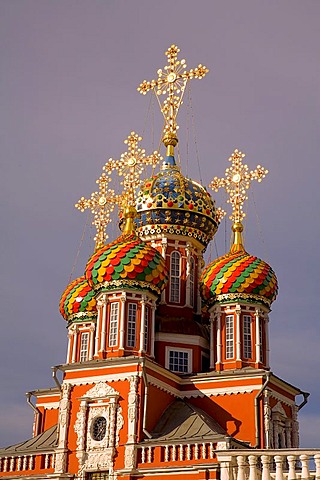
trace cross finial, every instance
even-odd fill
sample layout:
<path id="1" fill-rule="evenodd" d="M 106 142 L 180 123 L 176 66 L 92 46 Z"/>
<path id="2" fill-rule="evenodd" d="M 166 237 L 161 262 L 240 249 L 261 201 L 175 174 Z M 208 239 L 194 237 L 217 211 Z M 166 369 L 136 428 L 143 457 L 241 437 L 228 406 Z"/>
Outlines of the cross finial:
<path id="1" fill-rule="evenodd" d="M 182 103 L 183 96 L 188 79 L 196 78 L 200 79 L 204 77 L 209 70 L 204 66 L 200 64 L 195 68 L 188 71 L 186 69 L 187 65 L 185 59 L 178 60 L 178 54 L 180 50 L 176 45 L 172 45 L 165 53 L 168 59 L 168 64 L 164 68 L 157 71 L 158 79 L 149 81 L 145 80 L 139 85 L 138 90 L 141 94 L 145 95 L 149 90 L 153 89 L 159 102 L 159 105 L 165 121 L 164 134 L 164 141 L 167 137 L 176 139 L 176 134 L 178 127 L 176 120 L 179 109 Z M 167 97 L 162 103 L 158 98 L 162 95 L 167 95 Z"/>
<path id="2" fill-rule="evenodd" d="M 87 209 L 90 209 L 93 215 L 93 219 L 92 224 L 95 225 L 97 232 L 94 238 L 96 244 L 96 250 L 103 246 L 108 238 L 106 231 L 106 227 L 111 221 L 110 215 L 114 209 L 115 204 L 119 202 L 119 196 L 115 195 L 114 189 L 107 188 L 112 178 L 108 177 L 103 173 L 96 182 L 99 186 L 99 192 L 92 192 L 90 199 L 85 199 L 83 196 L 74 206 L 82 212 Z"/>
<path id="3" fill-rule="evenodd" d="M 103 168 L 106 173 L 110 175 L 115 170 L 118 172 L 119 176 L 124 177 L 120 184 L 124 187 L 121 196 L 122 200 L 122 206 L 131 206 L 135 204 L 134 192 L 141 184 L 141 175 L 144 170 L 146 165 L 150 165 L 154 166 L 161 158 L 158 152 L 154 151 L 151 155 L 147 156 L 145 154 L 145 149 L 138 147 L 138 144 L 143 138 L 136 133 L 132 131 L 125 141 L 123 142 L 128 145 L 128 150 L 121 155 L 119 160 L 115 160 L 110 158 Z"/>
<path id="4" fill-rule="evenodd" d="M 232 214 L 229 218 L 235 222 L 233 224 L 240 223 L 245 216 L 243 209 L 243 205 L 247 198 L 246 192 L 249 188 L 252 180 L 257 180 L 259 183 L 267 175 L 268 171 L 263 166 L 258 165 L 255 170 L 250 171 L 247 165 L 242 163 L 242 161 L 245 156 L 242 152 L 236 149 L 228 160 L 232 163 L 232 166 L 226 169 L 225 174 L 225 178 L 220 179 L 215 176 L 213 180 L 208 186 L 217 192 L 219 188 L 223 187 L 229 195 L 227 202 L 231 204 L 232 208 Z"/>
<path id="5" fill-rule="evenodd" d="M 128 150 L 122 154 L 119 160 L 109 159 L 103 168 L 104 171 L 96 182 L 99 186 L 99 191 L 92 193 L 90 199 L 81 198 L 75 206 L 82 212 L 89 208 L 94 216 L 92 224 L 96 227 L 97 233 L 94 239 L 96 243 L 96 250 L 102 247 L 108 238 L 106 231 L 106 227 L 111 221 L 110 215 L 113 211 L 116 204 L 121 208 L 130 207 L 134 206 L 135 201 L 134 194 L 135 190 L 140 186 L 141 182 L 140 176 L 146 165 L 155 165 L 161 158 L 157 151 L 146 157 L 145 150 L 138 147 L 138 143 L 143 139 L 138 134 L 132 132 L 123 143 L 128 144 Z M 124 179 L 120 182 L 123 187 L 122 193 L 117 195 L 114 190 L 107 187 L 112 179 L 112 175 L 115 171 Z"/>

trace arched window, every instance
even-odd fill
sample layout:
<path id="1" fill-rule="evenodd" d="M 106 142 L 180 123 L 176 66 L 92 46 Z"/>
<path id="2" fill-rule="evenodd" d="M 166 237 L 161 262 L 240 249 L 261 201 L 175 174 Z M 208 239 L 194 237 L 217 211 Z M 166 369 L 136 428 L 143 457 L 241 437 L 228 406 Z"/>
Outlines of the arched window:
<path id="1" fill-rule="evenodd" d="M 191 257 L 190 262 L 190 271 L 189 275 L 190 287 L 190 304 L 193 308 L 194 304 L 194 289 L 195 271 L 195 262 L 193 257 Z"/>
<path id="2" fill-rule="evenodd" d="M 230 359 L 234 358 L 234 316 L 232 315 L 227 315 L 225 321 L 225 329 L 226 349 L 226 359 Z"/>
<path id="3" fill-rule="evenodd" d="M 109 346 L 112 347 L 117 345 L 118 339 L 118 325 L 119 307 L 119 303 L 117 302 L 112 302 L 110 305 L 110 319 L 109 326 L 110 324 L 109 331 Z"/>
<path id="4" fill-rule="evenodd" d="M 170 302 L 177 303 L 181 302 L 180 301 L 180 253 L 176 251 L 175 251 L 171 253 L 170 264 Z"/>
<path id="5" fill-rule="evenodd" d="M 253 357 L 252 356 L 252 338 L 251 329 L 252 319 L 250 315 L 244 315 L 243 318 L 243 350 L 244 358 L 248 359 Z"/>
<path id="6" fill-rule="evenodd" d="M 135 303 L 129 303 L 128 306 L 128 310 L 127 331 L 127 346 L 131 347 L 135 347 L 136 343 L 136 330 L 137 308 L 137 304 Z"/>
<path id="7" fill-rule="evenodd" d="M 84 332 L 81 334 L 80 347 L 80 362 L 84 362 L 88 360 L 88 354 L 89 336 L 89 332 Z"/>

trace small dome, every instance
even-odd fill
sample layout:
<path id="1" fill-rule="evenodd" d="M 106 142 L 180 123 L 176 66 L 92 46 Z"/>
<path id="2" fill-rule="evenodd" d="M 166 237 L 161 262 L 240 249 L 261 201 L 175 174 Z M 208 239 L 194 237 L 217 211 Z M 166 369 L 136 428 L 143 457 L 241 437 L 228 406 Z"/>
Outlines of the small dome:
<path id="1" fill-rule="evenodd" d="M 160 294 L 168 278 L 168 274 L 164 259 L 158 251 L 144 242 L 133 232 L 131 233 L 125 233 L 112 243 L 101 248 L 91 256 L 87 264 L 85 274 L 88 282 L 95 291 L 116 289 L 117 287 L 138 288 L 151 291 L 154 293 Z"/>
<path id="2" fill-rule="evenodd" d="M 216 215 L 215 204 L 210 195 L 204 187 L 196 182 L 183 176 L 180 170 L 176 165 L 173 156 L 167 156 L 162 168 L 159 173 L 144 182 L 141 189 L 138 194 L 136 205 L 139 218 L 137 219 L 138 232 L 143 235 L 148 235 L 158 233 L 169 233 L 197 238 L 205 247 L 213 237 L 217 229 L 218 223 Z"/>
<path id="3" fill-rule="evenodd" d="M 276 297 L 278 292 L 278 284 L 276 276 L 272 268 L 264 261 L 254 256 L 250 255 L 245 251 L 241 241 L 234 243 L 229 253 L 220 257 L 209 264 L 204 270 L 201 276 L 200 282 L 201 286 L 201 295 L 204 300 L 209 303 L 242 300 L 249 302 L 254 302 L 258 301 L 264 303 L 269 307 Z M 242 230 L 239 230 L 239 236 Z"/>
<path id="4" fill-rule="evenodd" d="M 81 276 L 70 283 L 65 290 L 61 297 L 59 306 L 60 312 L 64 319 L 69 321 L 75 318 L 82 318 L 96 316 L 97 312 L 96 306 L 95 293 L 89 285 L 84 276 Z"/>

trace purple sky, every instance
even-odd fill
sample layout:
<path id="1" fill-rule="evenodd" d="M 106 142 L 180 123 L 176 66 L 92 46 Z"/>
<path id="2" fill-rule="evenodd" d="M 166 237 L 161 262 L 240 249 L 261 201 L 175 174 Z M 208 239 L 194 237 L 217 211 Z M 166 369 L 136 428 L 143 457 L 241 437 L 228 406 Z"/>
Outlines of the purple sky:
<path id="1" fill-rule="evenodd" d="M 65 324 L 58 311 L 59 298 L 69 279 L 87 217 L 74 209 L 74 203 L 83 195 L 87 197 L 94 189 L 103 164 L 109 157 L 118 158 L 125 149 L 123 141 L 133 129 L 144 137 L 143 145 L 149 152 L 157 147 L 160 136 L 160 113 L 156 105 L 150 108 L 150 98 L 139 95 L 136 88 L 142 80 L 155 78 L 157 69 L 166 65 L 165 50 L 174 42 L 191 68 L 203 62 L 211 71 L 205 79 L 191 82 L 192 109 L 183 108 L 178 121 L 182 170 L 196 180 L 200 179 L 198 162 L 205 185 L 215 176 L 223 176 L 229 157 L 236 147 L 243 151 L 250 169 L 260 163 L 271 171 L 263 183 L 253 186 L 248 204 L 245 237 L 247 250 L 269 262 L 277 273 L 280 286 L 279 296 L 270 315 L 271 367 L 276 374 L 311 394 L 309 404 L 300 412 L 301 446 L 320 447 L 320 365 L 319 292 L 319 239 L 320 63 L 320 2 L 316 0 L 269 0 L 264 2 L 251 0 L 152 1 L 94 0 L 0 0 L 1 97 L 1 243 L 0 446 L 8 445 L 29 437 L 32 429 L 32 411 L 24 400 L 25 391 L 52 386 L 50 366 L 65 362 L 67 339 Z M 93 247 L 89 229 L 80 251 L 74 275 L 81 274 Z M 224 254 L 229 241 L 230 222 L 223 221 L 216 236 L 218 255 Z M 214 194 L 218 204 L 225 208 L 223 195 Z M 208 256 L 215 257 L 216 246 L 208 248 Z M 114 225 L 110 236 L 118 234 Z"/>

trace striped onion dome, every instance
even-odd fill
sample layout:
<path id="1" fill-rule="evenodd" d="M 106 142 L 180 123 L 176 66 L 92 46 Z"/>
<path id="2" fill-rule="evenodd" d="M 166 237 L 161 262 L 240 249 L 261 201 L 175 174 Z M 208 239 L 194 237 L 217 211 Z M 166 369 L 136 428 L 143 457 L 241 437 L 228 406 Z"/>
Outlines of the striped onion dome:
<path id="1" fill-rule="evenodd" d="M 183 176 L 172 155 L 167 155 L 160 172 L 151 178 L 145 180 L 138 194 L 136 203 L 138 215 L 136 222 L 138 229 L 138 233 L 144 236 L 157 235 L 161 233 L 192 237 L 199 241 L 206 247 L 216 232 L 219 222 L 214 201 L 208 191 L 200 184 Z"/>
<path id="2" fill-rule="evenodd" d="M 276 276 L 273 270 L 267 263 L 260 259 L 247 253 L 243 246 L 242 237 L 241 233 L 243 229 L 241 222 L 233 224 L 233 230 L 235 234 L 235 241 L 231 248 L 229 253 L 216 259 L 207 266 L 202 273 L 200 281 L 201 287 L 201 294 L 204 301 L 210 303 L 217 303 L 240 300 L 250 302 L 261 302 L 269 307 L 276 297 L 278 292 L 278 284 Z"/>
<path id="3" fill-rule="evenodd" d="M 144 242 L 138 237 L 134 231 L 134 226 L 135 208 L 130 208 L 129 213 L 125 213 L 126 221 L 124 232 L 119 238 L 112 243 L 101 248 L 92 255 L 87 264 L 85 274 L 87 280 L 89 284 L 96 292 L 99 291 L 113 290 L 119 287 L 124 287 L 134 289 L 138 288 L 150 291 L 159 295 L 168 279 L 168 274 L 164 259 L 160 253 L 154 248 Z"/>
<path id="4" fill-rule="evenodd" d="M 93 317 L 97 315 L 95 293 L 89 285 L 84 276 L 81 276 L 70 283 L 62 294 L 59 306 L 60 312 L 64 319 L 68 321 L 78 318 L 83 319 L 89 317 Z"/>

